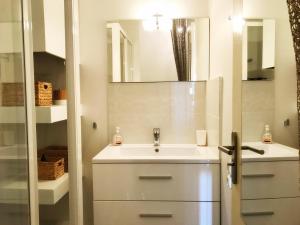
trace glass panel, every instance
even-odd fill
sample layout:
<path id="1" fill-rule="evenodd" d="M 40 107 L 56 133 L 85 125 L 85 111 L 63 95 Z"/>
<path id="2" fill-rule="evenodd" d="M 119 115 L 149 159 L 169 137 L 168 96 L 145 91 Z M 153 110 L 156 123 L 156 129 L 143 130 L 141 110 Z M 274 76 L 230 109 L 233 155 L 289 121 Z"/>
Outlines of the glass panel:
<path id="1" fill-rule="evenodd" d="M 24 76 L 24 65 L 23 44 L 22 21 L 22 4 L 21 0 L 1 0 L 0 3 L 1 12 L 0 17 L 0 212 L 1 224 L 18 225 L 23 225 L 30 224 L 29 205 L 28 176 L 28 158 L 27 154 L 28 150 L 26 128 L 26 110 Z"/>

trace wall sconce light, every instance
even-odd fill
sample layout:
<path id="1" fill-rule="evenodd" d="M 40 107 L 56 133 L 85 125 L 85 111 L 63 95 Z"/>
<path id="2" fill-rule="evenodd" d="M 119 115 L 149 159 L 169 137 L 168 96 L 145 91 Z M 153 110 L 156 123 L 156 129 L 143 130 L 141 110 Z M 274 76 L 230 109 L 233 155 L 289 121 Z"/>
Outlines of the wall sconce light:
<path id="1" fill-rule="evenodd" d="M 232 24 L 233 32 L 238 33 L 242 33 L 244 25 L 245 25 L 245 21 L 243 17 L 241 16 L 232 16 L 228 18 L 230 19 L 228 20 L 230 20 Z"/>
<path id="2" fill-rule="evenodd" d="M 149 31 L 153 31 L 157 30 L 168 31 L 172 29 L 172 24 L 173 24 L 171 19 L 166 18 L 159 14 L 157 14 L 152 17 L 143 21 L 143 24 L 144 30 Z"/>

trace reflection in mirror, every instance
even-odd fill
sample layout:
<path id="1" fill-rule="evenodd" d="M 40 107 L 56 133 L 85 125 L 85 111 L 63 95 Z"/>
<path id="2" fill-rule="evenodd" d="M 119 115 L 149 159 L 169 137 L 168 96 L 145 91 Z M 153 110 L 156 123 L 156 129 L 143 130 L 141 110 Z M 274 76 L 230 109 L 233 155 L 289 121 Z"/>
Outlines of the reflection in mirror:
<path id="1" fill-rule="evenodd" d="M 209 18 L 185 19 L 177 19 L 169 20 L 157 15 L 149 20 L 126 20 L 107 23 L 107 39 L 108 61 L 108 68 L 109 80 L 112 82 L 151 82 L 174 81 L 198 81 L 207 80 L 209 75 Z"/>
<path id="2" fill-rule="evenodd" d="M 241 195 L 242 215 L 246 225 L 282 225 L 300 225 L 300 219 L 299 211 L 300 205 L 300 176 L 299 143 L 298 135 L 299 127 L 297 105 L 297 77 L 292 35 L 290 27 L 287 2 L 279 0 L 243 0 L 244 16 L 252 19 L 247 19 L 245 29 L 248 35 L 243 34 L 243 79 L 242 86 L 243 116 L 242 131 L 243 135 L 242 166 L 242 191 Z"/>
<path id="3" fill-rule="evenodd" d="M 270 80 L 274 79 L 275 59 L 275 19 L 250 19 L 246 21 L 243 31 L 243 80 Z"/>

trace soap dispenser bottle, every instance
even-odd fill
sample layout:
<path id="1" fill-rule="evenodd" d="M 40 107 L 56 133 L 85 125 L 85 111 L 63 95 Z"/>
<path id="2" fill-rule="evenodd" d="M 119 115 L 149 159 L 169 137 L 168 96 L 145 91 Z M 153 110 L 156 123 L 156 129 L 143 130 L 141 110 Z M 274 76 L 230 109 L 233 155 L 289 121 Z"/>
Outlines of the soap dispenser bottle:
<path id="1" fill-rule="evenodd" d="M 271 144 L 272 142 L 272 135 L 270 130 L 270 126 L 269 125 L 265 125 L 265 126 L 262 138 L 262 142 L 267 144 Z"/>
<path id="2" fill-rule="evenodd" d="M 116 132 L 114 136 L 113 137 L 113 143 L 111 143 L 115 146 L 118 146 L 122 144 L 123 140 L 123 139 L 120 133 L 120 127 L 116 127 Z"/>

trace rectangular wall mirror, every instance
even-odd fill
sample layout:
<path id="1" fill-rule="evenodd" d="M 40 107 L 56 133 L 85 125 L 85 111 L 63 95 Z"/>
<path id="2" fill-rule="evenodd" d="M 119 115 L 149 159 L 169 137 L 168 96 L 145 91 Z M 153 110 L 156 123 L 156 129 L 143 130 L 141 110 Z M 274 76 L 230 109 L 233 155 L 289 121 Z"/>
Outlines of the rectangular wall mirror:
<path id="1" fill-rule="evenodd" d="M 276 42 L 275 33 L 275 19 L 249 19 L 246 20 L 243 32 L 243 80 L 274 80 L 275 60 L 275 40 Z"/>
<path id="2" fill-rule="evenodd" d="M 159 15 L 157 15 L 147 20 L 124 20 L 108 22 L 107 27 L 108 74 L 110 82 L 154 82 L 177 81 L 200 81 L 207 80 L 209 75 L 209 18 L 179 19 L 167 19 Z"/>

